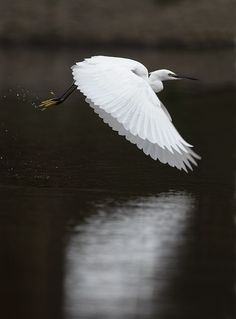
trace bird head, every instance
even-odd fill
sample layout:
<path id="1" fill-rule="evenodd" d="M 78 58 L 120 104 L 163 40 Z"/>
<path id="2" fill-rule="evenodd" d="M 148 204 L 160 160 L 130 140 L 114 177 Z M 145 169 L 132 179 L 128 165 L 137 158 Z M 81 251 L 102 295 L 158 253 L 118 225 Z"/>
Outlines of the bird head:
<path id="1" fill-rule="evenodd" d="M 154 81 L 159 80 L 159 81 L 174 80 L 188 79 L 189 80 L 198 80 L 195 78 L 182 75 L 178 75 L 172 71 L 171 71 L 167 69 L 162 69 L 150 73 L 150 80 Z"/>

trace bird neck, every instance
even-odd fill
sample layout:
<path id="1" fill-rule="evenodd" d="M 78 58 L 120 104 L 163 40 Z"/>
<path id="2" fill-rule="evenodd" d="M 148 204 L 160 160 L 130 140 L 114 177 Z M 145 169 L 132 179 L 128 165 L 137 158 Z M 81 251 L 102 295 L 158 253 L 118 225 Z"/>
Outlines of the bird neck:
<path id="1" fill-rule="evenodd" d="M 155 93 L 157 93 L 163 90 L 164 87 L 162 81 L 158 79 L 154 79 L 151 77 L 150 76 L 148 80 L 149 84 Z"/>

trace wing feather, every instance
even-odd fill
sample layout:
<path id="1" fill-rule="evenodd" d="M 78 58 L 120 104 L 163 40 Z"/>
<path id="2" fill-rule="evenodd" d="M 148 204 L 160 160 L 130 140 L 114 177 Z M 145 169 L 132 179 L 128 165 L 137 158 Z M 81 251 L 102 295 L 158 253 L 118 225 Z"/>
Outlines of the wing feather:
<path id="1" fill-rule="evenodd" d="M 143 150 L 146 155 L 150 155 L 154 160 L 158 159 L 162 162 L 186 171 L 186 166 L 192 170 L 192 164 L 197 166 L 196 159 L 200 158 L 196 153 L 191 150 L 192 146 L 183 139 L 172 124 L 170 115 L 147 82 L 147 69 L 141 64 L 132 60 L 119 58 L 101 57 L 93 57 L 77 64 L 72 69 L 73 76 L 78 89 L 85 95 L 86 100 L 98 115 L 113 129 L 132 143 L 137 145 L 138 148 Z"/>

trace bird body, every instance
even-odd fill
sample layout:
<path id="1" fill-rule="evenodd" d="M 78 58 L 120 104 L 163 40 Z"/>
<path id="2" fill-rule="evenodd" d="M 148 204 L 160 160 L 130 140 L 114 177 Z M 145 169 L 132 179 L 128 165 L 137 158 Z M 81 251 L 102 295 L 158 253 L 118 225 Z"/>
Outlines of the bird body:
<path id="1" fill-rule="evenodd" d="M 72 73 L 74 80 L 74 84 L 85 97 L 87 102 L 102 119 L 107 124 L 120 135 L 124 136 L 127 140 L 134 144 L 146 154 L 155 160 L 159 159 L 163 163 L 167 163 L 171 166 L 182 170 L 192 169 L 192 165 L 197 165 L 196 159 L 201 159 L 192 149 L 192 146 L 183 139 L 177 131 L 172 123 L 171 116 L 156 94 L 163 89 L 163 81 L 168 80 L 176 80 L 185 77 L 180 77 L 173 72 L 165 69 L 154 71 L 149 74 L 147 68 L 142 64 L 133 60 L 124 58 L 101 56 L 94 56 L 72 66 Z M 45 109 L 48 105 L 46 101 L 41 104 Z"/>

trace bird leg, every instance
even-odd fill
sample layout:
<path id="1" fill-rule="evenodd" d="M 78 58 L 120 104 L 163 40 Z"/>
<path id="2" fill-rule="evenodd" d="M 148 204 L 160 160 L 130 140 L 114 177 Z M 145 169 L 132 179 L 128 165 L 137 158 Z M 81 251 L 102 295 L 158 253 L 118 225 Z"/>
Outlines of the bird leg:
<path id="1" fill-rule="evenodd" d="M 39 106 L 37 107 L 42 111 L 43 111 L 47 109 L 49 107 L 62 103 L 74 92 L 77 87 L 73 81 L 73 84 L 58 98 L 52 98 L 41 102 Z"/>

